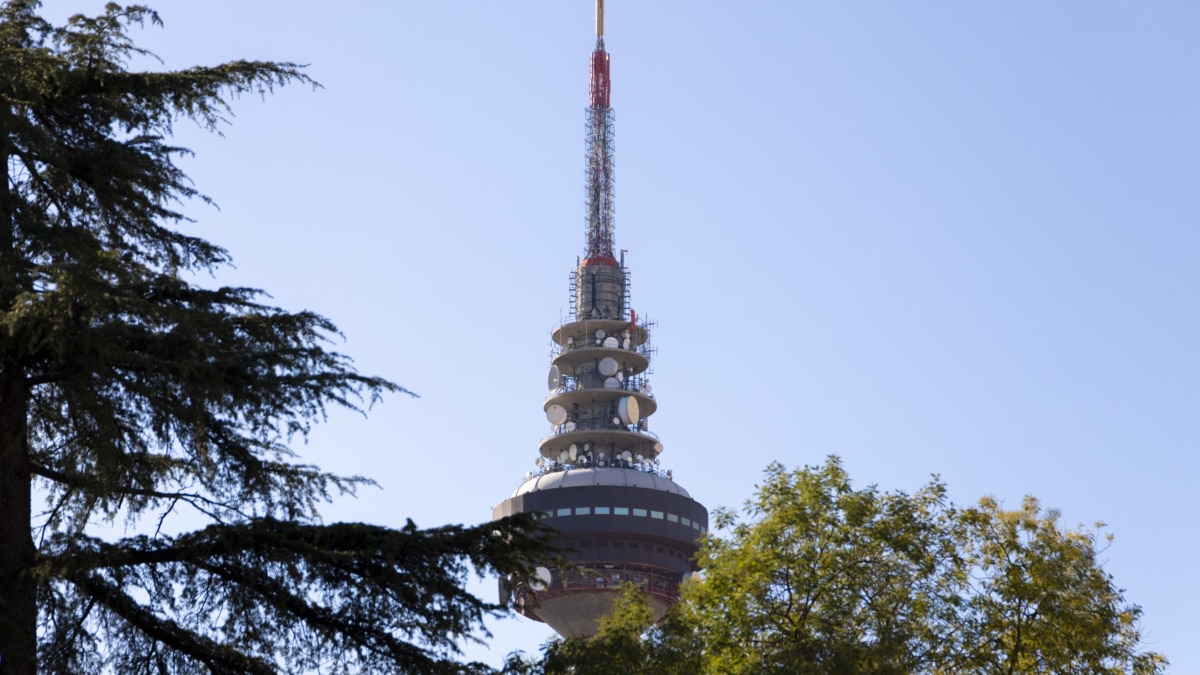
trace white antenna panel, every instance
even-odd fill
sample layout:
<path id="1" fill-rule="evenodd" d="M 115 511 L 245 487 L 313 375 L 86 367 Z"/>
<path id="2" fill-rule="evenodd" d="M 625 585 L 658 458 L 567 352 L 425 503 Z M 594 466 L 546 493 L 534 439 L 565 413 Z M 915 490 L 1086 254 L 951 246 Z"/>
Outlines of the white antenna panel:
<path id="1" fill-rule="evenodd" d="M 546 409 L 546 415 L 547 419 L 551 424 L 558 425 L 562 424 L 567 420 L 568 416 L 567 410 L 562 405 L 553 404 Z"/>
<path id="2" fill-rule="evenodd" d="M 640 417 L 640 408 L 637 399 L 631 396 L 625 396 L 618 400 L 618 413 L 621 423 L 628 425 L 638 424 Z"/>
<path id="3" fill-rule="evenodd" d="M 551 572 L 545 567 L 538 566 L 535 570 L 534 577 L 529 580 L 529 586 L 536 591 L 541 591 L 547 588 L 551 581 Z"/>

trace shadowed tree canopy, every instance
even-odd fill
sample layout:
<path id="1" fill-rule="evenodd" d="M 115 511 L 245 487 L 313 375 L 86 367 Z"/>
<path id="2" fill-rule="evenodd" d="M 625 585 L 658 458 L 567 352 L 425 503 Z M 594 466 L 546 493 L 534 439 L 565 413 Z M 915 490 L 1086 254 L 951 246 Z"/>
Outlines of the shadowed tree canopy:
<path id="1" fill-rule="evenodd" d="M 297 64 L 241 61 L 177 71 L 133 72 L 129 61 L 147 54 L 130 39 L 128 29 L 160 21 L 147 7 L 108 5 L 98 17 L 75 16 L 59 28 L 39 18 L 34 0 L 7 0 L 0 10 L 0 440 L 0 674 L 83 673 L 468 672 L 485 668 L 455 665 L 456 641 L 477 632 L 483 615 L 499 609 L 461 590 L 470 571 L 529 574 L 529 563 L 548 552 L 537 526 L 515 518 L 484 526 L 397 530 L 362 524 L 320 524 L 317 505 L 368 481 L 335 476 L 297 462 L 288 446 L 333 405 L 361 411 L 398 385 L 355 372 L 347 358 L 329 348 L 337 328 L 311 312 L 293 313 L 264 304 L 257 289 L 200 286 L 192 282 L 229 261 L 223 248 L 180 231 L 182 202 L 203 199 L 174 162 L 188 150 L 169 144 L 173 124 L 188 120 L 212 131 L 225 121 L 230 99 L 292 83 L 314 84 Z M 116 520 L 154 523 L 184 505 L 205 516 L 207 527 L 172 537 L 159 532 L 112 541 L 90 536 L 89 525 Z"/>
<path id="2" fill-rule="evenodd" d="M 830 459 L 825 465 L 790 472 L 775 463 L 741 515 L 718 511 L 716 523 L 728 536 L 707 535 L 698 557 L 704 573 L 683 586 L 682 599 L 657 626 L 651 626 L 638 588 L 629 588 L 596 637 L 550 641 L 539 658 L 511 655 L 507 672 L 525 675 L 586 675 L 606 673 L 706 674 L 949 675 L 1148 675 L 1164 672 L 1166 658 L 1140 648 L 1139 608 L 1127 602 L 1097 559 L 1100 528 L 1063 528 L 1057 512 L 1043 510 L 1035 499 L 1027 498 L 1018 509 L 1005 510 L 991 497 L 963 510 L 947 502 L 945 486 L 936 480 L 913 494 L 854 488 L 837 459 Z"/>

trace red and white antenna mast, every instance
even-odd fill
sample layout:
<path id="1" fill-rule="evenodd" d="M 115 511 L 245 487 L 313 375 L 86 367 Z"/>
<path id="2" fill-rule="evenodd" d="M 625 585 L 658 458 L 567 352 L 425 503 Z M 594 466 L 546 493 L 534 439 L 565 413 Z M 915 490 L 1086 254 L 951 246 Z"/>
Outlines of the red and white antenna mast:
<path id="1" fill-rule="evenodd" d="M 587 158 L 586 180 L 587 230 L 587 261 L 603 264 L 608 263 L 615 265 L 613 221 L 614 207 L 613 155 L 613 112 L 610 106 L 611 87 L 609 54 L 604 49 L 604 0 L 596 0 L 596 46 L 591 56 L 586 148 Z"/>

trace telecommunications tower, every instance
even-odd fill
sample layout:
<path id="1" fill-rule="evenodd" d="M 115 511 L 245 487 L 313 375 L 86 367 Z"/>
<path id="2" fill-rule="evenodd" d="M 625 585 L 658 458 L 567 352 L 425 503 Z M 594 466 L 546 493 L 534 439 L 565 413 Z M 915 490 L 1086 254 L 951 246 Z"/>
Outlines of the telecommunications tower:
<path id="1" fill-rule="evenodd" d="M 518 513 L 534 513 L 563 533 L 573 569 L 539 568 L 533 579 L 500 579 L 501 601 L 510 602 L 522 615 L 544 622 L 562 636 L 593 635 L 623 583 L 632 582 L 645 589 L 657 619 L 677 600 L 680 582 L 698 569 L 692 559 L 698 548 L 697 540 L 708 528 L 708 511 L 673 480 L 672 472 L 659 467 L 663 444 L 648 428 L 648 418 L 658 409 L 648 378 L 651 356 L 650 327 L 630 306 L 629 269 L 614 254 L 613 120 L 609 58 L 604 46 L 604 1 L 597 0 L 596 24 L 597 42 L 590 60 L 590 100 L 586 120 L 586 252 L 570 276 L 571 320 L 555 327 L 547 396 L 543 406 L 551 431 L 540 443 L 537 467 L 514 492 L 493 511 L 494 520 Z"/>

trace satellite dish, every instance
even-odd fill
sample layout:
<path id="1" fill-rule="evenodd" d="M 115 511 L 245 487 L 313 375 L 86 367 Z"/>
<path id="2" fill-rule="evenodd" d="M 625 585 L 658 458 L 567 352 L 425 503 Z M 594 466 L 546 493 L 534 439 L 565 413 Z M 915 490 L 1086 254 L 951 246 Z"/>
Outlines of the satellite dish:
<path id="1" fill-rule="evenodd" d="M 577 456 L 577 448 L 576 444 L 571 444 L 569 447 L 568 454 L 571 460 L 575 460 Z"/>
<path id="2" fill-rule="evenodd" d="M 601 374 L 606 377 L 612 377 L 619 371 L 619 363 L 613 357 L 604 357 L 599 362 L 598 369 Z"/>
<path id="3" fill-rule="evenodd" d="M 599 455 L 600 459 L 602 460 L 606 457 L 606 453 L 604 452 L 600 452 Z"/>
<path id="4" fill-rule="evenodd" d="M 534 577 L 529 580 L 529 586 L 535 591 L 541 591 L 546 589 L 550 583 L 552 578 L 549 570 L 545 567 L 538 566 L 535 570 Z"/>
<path id="5" fill-rule="evenodd" d="M 564 430 L 569 433 L 575 431 L 577 427 L 576 423 L 573 421 L 568 421 L 564 426 Z"/>
<path id="6" fill-rule="evenodd" d="M 602 340 L 605 338 L 606 334 L 604 330 L 602 329 L 598 329 L 595 334 L 596 339 L 598 340 Z"/>
<path id="7" fill-rule="evenodd" d="M 622 336 L 627 339 L 630 337 L 630 330 L 626 329 L 622 331 Z"/>
<path id="8" fill-rule="evenodd" d="M 554 391 L 558 389 L 562 386 L 562 377 L 560 369 L 556 366 L 552 365 L 549 371 L 547 383 L 549 391 Z"/>
<path id="9" fill-rule="evenodd" d="M 619 372 L 618 372 L 615 377 L 619 382 L 623 382 L 624 378 L 624 377 L 623 373 Z"/>
<path id="10" fill-rule="evenodd" d="M 617 338 L 611 336 L 604 339 L 603 344 L 604 348 L 615 349 L 618 347 L 618 342 Z"/>
<path id="11" fill-rule="evenodd" d="M 640 410 L 638 402 L 636 398 L 631 396 L 626 396 L 619 399 L 617 407 L 620 420 L 624 425 L 633 425 L 638 423 L 640 418 Z"/>
<path id="12" fill-rule="evenodd" d="M 637 456 L 636 454 L 636 460 L 640 462 L 644 460 L 644 458 L 642 454 L 638 454 Z"/>
<path id="13" fill-rule="evenodd" d="M 654 446 L 654 449 L 656 453 L 662 453 L 663 451 L 663 446 L 661 442 L 657 442 Z"/>
<path id="14" fill-rule="evenodd" d="M 568 416 L 567 410 L 562 405 L 553 404 L 546 409 L 546 417 L 551 424 L 558 425 L 562 424 L 567 420 Z"/>
<path id="15" fill-rule="evenodd" d="M 620 389 L 621 382 L 615 377 L 608 377 L 604 383 L 604 388 L 609 390 Z"/>
<path id="16" fill-rule="evenodd" d="M 542 467 L 543 466 L 545 462 L 543 457 L 538 457 L 535 463 L 538 467 Z"/>
<path id="17" fill-rule="evenodd" d="M 583 445 L 585 451 L 588 451 L 590 448 L 590 444 L 586 443 Z"/>
<path id="18" fill-rule="evenodd" d="M 568 460 L 569 454 L 567 450 L 562 450 L 559 455 L 559 462 L 564 463 Z"/>
<path id="19" fill-rule="evenodd" d="M 570 346 L 574 344 L 574 337 L 568 337 L 567 340 L 567 345 Z"/>
<path id="20" fill-rule="evenodd" d="M 629 338 L 625 338 L 622 343 L 622 345 L 625 350 L 629 350 L 631 347 L 631 341 Z"/>
<path id="21" fill-rule="evenodd" d="M 652 390 L 652 388 L 648 380 L 643 385 L 641 390 L 649 394 Z"/>
<path id="22" fill-rule="evenodd" d="M 616 425 L 620 425 L 622 420 L 618 417 L 614 417 L 613 420 L 613 424 Z"/>
<path id="23" fill-rule="evenodd" d="M 627 450 L 622 453 L 622 457 L 625 461 L 629 462 L 632 458 L 632 454 L 631 452 Z"/>

